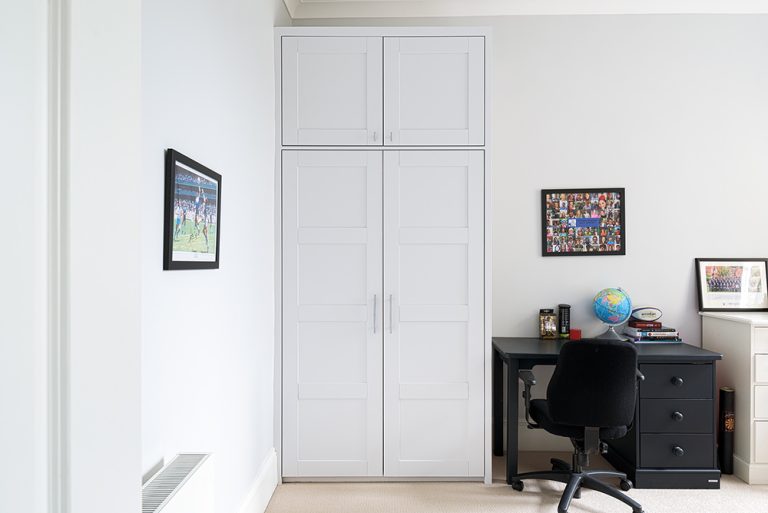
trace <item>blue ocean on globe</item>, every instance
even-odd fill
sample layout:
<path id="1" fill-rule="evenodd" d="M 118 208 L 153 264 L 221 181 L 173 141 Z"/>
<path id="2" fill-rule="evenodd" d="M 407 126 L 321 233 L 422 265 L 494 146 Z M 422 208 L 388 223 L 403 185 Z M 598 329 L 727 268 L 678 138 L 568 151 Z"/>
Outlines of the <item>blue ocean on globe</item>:
<path id="1" fill-rule="evenodd" d="M 621 324 L 629 319 L 632 311 L 632 303 L 627 293 L 620 288 L 606 288 L 597 293 L 593 301 L 593 306 L 595 314 L 599 320 L 608 325 L 616 325 Z"/>

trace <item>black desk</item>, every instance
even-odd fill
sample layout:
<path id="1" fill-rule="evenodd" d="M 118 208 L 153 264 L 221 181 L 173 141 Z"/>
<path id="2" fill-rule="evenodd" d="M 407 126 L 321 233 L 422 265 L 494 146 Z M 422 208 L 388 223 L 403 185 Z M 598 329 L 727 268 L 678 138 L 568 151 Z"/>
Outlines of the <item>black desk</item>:
<path id="1" fill-rule="evenodd" d="M 716 463 L 715 396 L 716 381 L 714 361 L 722 359 L 722 355 L 686 344 L 650 344 L 638 345 L 640 370 L 646 375 L 646 380 L 641 384 L 634 425 L 626 437 L 608 443 L 609 451 L 605 458 L 629 477 L 637 488 L 719 488 L 720 473 Z M 518 471 L 518 408 L 520 396 L 518 373 L 519 369 L 531 369 L 537 365 L 555 365 L 562 344 L 579 342 L 546 341 L 535 338 L 505 338 L 493 337 L 493 453 L 498 456 L 503 455 L 503 368 L 506 363 L 507 374 L 506 409 L 508 413 L 507 431 L 506 480 L 509 484 Z M 685 424 L 676 423 L 665 414 L 668 407 L 676 411 L 685 407 Z M 685 445 L 684 456 L 672 457 L 667 451 L 671 443 Z M 676 381 L 679 375 L 685 376 L 685 386 L 670 384 L 670 376 Z"/>

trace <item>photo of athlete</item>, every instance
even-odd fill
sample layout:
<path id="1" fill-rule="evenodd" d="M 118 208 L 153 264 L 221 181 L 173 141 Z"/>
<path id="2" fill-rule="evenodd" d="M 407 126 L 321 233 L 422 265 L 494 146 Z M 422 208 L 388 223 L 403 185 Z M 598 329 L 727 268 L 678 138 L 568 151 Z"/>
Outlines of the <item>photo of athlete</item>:
<path id="1" fill-rule="evenodd" d="M 218 237 L 220 190 L 221 176 L 190 159 L 182 156 L 177 152 L 169 150 L 178 159 L 172 162 L 166 162 L 166 179 L 173 194 L 167 196 L 166 217 L 166 242 L 165 269 L 174 268 L 171 264 L 175 262 L 186 263 L 194 263 L 194 265 L 181 265 L 176 268 L 218 268 Z"/>

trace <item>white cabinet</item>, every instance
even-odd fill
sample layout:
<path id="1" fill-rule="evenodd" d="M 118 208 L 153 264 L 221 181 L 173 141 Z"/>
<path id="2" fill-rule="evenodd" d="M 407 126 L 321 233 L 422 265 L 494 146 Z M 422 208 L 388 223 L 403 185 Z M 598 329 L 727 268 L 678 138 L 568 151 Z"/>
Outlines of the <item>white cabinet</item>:
<path id="1" fill-rule="evenodd" d="M 282 37 L 282 144 L 289 146 L 300 145 L 331 146 L 379 145 L 406 146 L 480 146 L 484 144 L 485 102 L 484 37 Z"/>
<path id="2" fill-rule="evenodd" d="M 483 475 L 484 199 L 484 151 L 292 151 L 283 151 L 283 476 L 402 476 L 467 477 Z"/>
<path id="3" fill-rule="evenodd" d="M 489 414 L 490 328 L 489 218 L 485 131 L 485 33 L 482 29 L 336 28 L 296 27 L 277 29 L 278 154 L 277 195 L 280 201 L 278 246 L 281 277 L 278 300 L 280 377 L 279 445 L 282 477 L 297 480 L 319 477 L 465 478 L 490 480 Z"/>
<path id="4" fill-rule="evenodd" d="M 484 277 L 483 273 L 484 211 L 484 168 L 482 151 L 399 151 L 384 153 L 384 283 L 386 328 L 384 334 L 385 385 L 384 396 L 384 471 L 386 476 L 478 476 L 483 474 L 483 361 Z"/>
<path id="5" fill-rule="evenodd" d="M 356 151 L 284 151 L 283 156 L 283 427 L 283 476 L 376 476 L 382 473 L 382 304 L 382 165 L 380 152 Z"/>
<path id="6" fill-rule="evenodd" d="M 723 353 L 723 360 L 718 363 L 718 386 L 728 386 L 735 388 L 734 473 L 749 484 L 768 484 L 768 314 L 747 312 L 741 313 L 702 312 L 702 327 L 703 347 Z"/>
<path id="7" fill-rule="evenodd" d="M 387 37 L 384 44 L 384 73 L 385 83 L 384 118 L 385 144 L 402 145 L 482 145 L 484 141 L 484 37 Z"/>
<path id="8" fill-rule="evenodd" d="M 282 144 L 288 145 L 382 145 L 382 37 L 283 37 L 282 42 Z"/>

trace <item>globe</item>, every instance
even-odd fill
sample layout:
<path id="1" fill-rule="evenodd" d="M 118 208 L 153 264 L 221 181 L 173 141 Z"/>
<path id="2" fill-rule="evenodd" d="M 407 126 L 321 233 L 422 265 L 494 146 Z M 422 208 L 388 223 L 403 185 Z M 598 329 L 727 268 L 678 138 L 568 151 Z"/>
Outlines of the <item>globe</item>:
<path id="1" fill-rule="evenodd" d="M 596 338 L 625 339 L 615 332 L 614 326 L 621 324 L 629 319 L 632 311 L 632 305 L 631 300 L 627 293 L 621 288 L 606 288 L 597 293 L 593 301 L 593 307 L 596 317 L 605 324 L 609 325 L 609 330 Z"/>

